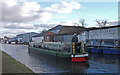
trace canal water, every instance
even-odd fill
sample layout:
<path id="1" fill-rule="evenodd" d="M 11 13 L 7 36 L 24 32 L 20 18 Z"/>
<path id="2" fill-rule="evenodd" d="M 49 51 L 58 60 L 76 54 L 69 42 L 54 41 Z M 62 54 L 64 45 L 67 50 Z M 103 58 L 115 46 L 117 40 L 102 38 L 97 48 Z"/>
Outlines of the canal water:
<path id="1" fill-rule="evenodd" d="M 120 71 L 119 67 L 120 69 L 120 59 L 119 61 L 120 56 L 116 55 L 110 55 L 94 54 L 89 54 L 90 60 L 89 58 L 89 62 L 85 63 L 76 63 L 64 62 L 59 60 L 55 60 L 51 58 L 42 56 L 37 52 L 38 53 L 32 52 L 28 53 L 28 46 L 26 45 L 17 45 L 5 44 L 1 44 L 0 46 L 3 46 L 1 47 L 0 48 L 2 48 L 1 50 L 12 56 L 13 58 L 25 65 L 33 71 L 33 72 L 38 73 L 118 73 Z"/>

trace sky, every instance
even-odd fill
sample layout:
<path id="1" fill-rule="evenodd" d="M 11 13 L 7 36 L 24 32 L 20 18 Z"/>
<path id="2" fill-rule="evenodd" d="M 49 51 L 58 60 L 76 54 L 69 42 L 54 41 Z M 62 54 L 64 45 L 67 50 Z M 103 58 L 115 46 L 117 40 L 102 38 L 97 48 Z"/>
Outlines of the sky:
<path id="1" fill-rule="evenodd" d="M 87 25 L 86 27 L 92 27 L 96 26 L 96 22 L 95 21 L 96 19 L 100 20 L 100 19 L 109 21 L 108 22 L 107 25 L 117 25 L 118 17 L 118 2 L 81 2 L 75 1 L 63 2 L 65 1 L 59 2 L 41 2 L 38 0 L 6 0 L 8 1 L 3 0 L 1 1 L 0 2 L 1 7 L 0 14 L 1 14 L 0 16 L 2 19 L 0 22 L 0 37 L 6 36 L 11 37 L 16 36 L 14 35 L 30 32 L 40 32 L 43 30 L 47 30 L 51 28 L 60 24 L 62 25 L 73 26 L 74 23 L 79 23 L 79 19 L 84 19 Z"/>

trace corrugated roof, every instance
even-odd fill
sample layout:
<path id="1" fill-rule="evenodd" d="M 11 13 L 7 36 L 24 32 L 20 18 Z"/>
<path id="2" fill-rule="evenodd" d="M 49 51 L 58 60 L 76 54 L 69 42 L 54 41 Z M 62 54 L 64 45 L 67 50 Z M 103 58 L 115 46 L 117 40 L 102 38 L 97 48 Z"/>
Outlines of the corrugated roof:
<path id="1" fill-rule="evenodd" d="M 59 25 L 55 27 L 54 27 L 47 31 L 43 33 L 38 34 L 38 35 L 32 37 L 39 37 L 47 35 L 59 35 L 59 34 L 62 35 L 73 35 L 74 33 L 79 34 L 85 31 L 85 27 L 77 26 L 65 26 Z M 49 31 L 53 30 L 57 30 L 55 29 L 60 29 L 60 32 L 59 30 L 58 34 L 56 34 L 52 32 Z"/>
<path id="2" fill-rule="evenodd" d="M 81 33 L 85 31 L 85 28 L 80 26 L 63 26 L 59 32 L 57 33 L 60 34 L 72 34 L 76 33 L 77 34 Z"/>
<path id="3" fill-rule="evenodd" d="M 39 37 L 43 36 L 43 34 L 40 34 L 36 35 L 31 37 Z"/>
<path id="4" fill-rule="evenodd" d="M 54 33 L 47 31 L 45 32 L 44 32 L 34 36 L 32 37 L 38 37 L 50 35 L 54 35 Z"/>
<path id="5" fill-rule="evenodd" d="M 86 30 L 91 30 L 104 29 L 113 28 L 120 27 L 120 25 L 114 25 L 116 26 L 112 26 L 102 27 L 94 27 L 86 28 Z"/>
<path id="6" fill-rule="evenodd" d="M 62 27 L 62 25 L 58 25 L 54 27 L 48 30 L 48 31 L 55 30 L 60 30 Z"/>

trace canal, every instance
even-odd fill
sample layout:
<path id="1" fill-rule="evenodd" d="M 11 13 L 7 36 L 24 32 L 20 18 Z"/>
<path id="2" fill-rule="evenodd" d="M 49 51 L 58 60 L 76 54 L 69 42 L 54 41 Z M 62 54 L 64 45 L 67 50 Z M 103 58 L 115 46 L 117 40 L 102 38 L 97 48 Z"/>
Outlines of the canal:
<path id="1" fill-rule="evenodd" d="M 118 73 L 120 71 L 119 66 L 120 68 L 120 59 L 119 61 L 120 56 L 116 55 L 110 55 L 94 54 L 89 54 L 90 60 L 89 58 L 89 62 L 85 63 L 75 63 L 65 62 L 58 60 L 54 60 L 51 58 L 42 56 L 37 52 L 38 53 L 32 52 L 28 53 L 28 46 L 26 45 L 17 45 L 5 44 L 1 44 L 0 46 L 1 46 L 0 48 L 2 48 L 1 50 L 12 56 L 13 58 L 25 65 L 33 71 L 33 72 L 38 73 Z"/>

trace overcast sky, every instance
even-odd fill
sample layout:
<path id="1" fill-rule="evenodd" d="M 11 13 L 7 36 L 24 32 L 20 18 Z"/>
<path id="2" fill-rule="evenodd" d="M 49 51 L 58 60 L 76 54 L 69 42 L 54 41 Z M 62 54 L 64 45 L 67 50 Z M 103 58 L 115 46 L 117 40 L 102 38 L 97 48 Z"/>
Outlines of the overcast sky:
<path id="1" fill-rule="evenodd" d="M 109 23 L 107 24 L 116 25 L 117 25 L 118 15 L 118 2 L 77 2 L 73 1 L 69 2 L 41 2 L 38 0 L 2 0 L 1 2 L 0 0 L 0 5 L 2 5 L 2 11 L 0 10 L 1 11 L 0 14 L 2 14 L 2 21 L 0 21 L 1 29 L 0 27 L 0 32 L 2 32 L 2 36 L 1 34 L 0 37 L 3 36 L 7 36 L 11 37 L 16 35 L 19 34 L 30 32 L 38 32 L 43 30 L 44 29 L 49 29 L 59 24 L 64 25 L 73 25 L 74 22 L 79 22 L 77 21 L 81 18 L 85 19 L 86 22 L 88 27 L 95 26 L 96 26 L 95 18 L 96 19 L 106 19 Z"/>

